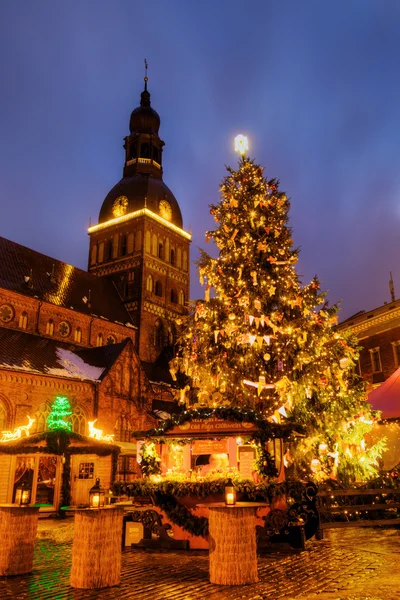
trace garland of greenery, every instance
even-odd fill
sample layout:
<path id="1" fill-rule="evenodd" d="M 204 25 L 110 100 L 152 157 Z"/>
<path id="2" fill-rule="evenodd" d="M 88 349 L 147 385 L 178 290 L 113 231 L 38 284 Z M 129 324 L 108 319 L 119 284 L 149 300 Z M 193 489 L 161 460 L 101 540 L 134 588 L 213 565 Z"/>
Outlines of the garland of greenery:
<path id="1" fill-rule="evenodd" d="M 280 424 L 267 421 L 263 414 L 253 409 L 248 408 L 228 407 L 221 407 L 213 408 L 206 407 L 196 409 L 186 410 L 181 413 L 159 423 L 157 427 L 146 431 L 136 431 L 131 436 L 138 439 L 155 438 L 159 438 L 175 427 L 191 421 L 194 419 L 208 419 L 212 417 L 233 422 L 248 422 L 253 424 L 258 430 L 258 439 L 261 436 L 267 440 L 275 438 L 287 438 L 294 432 L 303 433 L 303 428 L 289 421 L 284 424 Z M 253 439 L 256 434 L 252 432 L 247 432 Z"/>
<path id="2" fill-rule="evenodd" d="M 185 481 L 163 480 L 157 483 L 146 480 L 138 480 L 131 482 L 114 482 L 113 489 L 116 495 L 127 495 L 128 497 L 147 496 L 152 498 L 155 505 L 159 507 L 173 523 L 179 526 L 192 535 L 205 537 L 208 533 L 208 519 L 204 517 L 198 517 L 193 514 L 190 509 L 179 502 L 179 498 L 190 496 L 201 499 L 218 494 L 223 494 L 229 479 L 225 478 L 215 478 L 217 479 Z M 304 482 L 290 480 L 280 483 L 263 482 L 256 484 L 249 480 L 234 480 L 236 492 L 242 494 L 245 501 L 271 502 L 273 498 L 284 496 L 293 498 L 297 502 L 301 501 L 305 488 Z"/>

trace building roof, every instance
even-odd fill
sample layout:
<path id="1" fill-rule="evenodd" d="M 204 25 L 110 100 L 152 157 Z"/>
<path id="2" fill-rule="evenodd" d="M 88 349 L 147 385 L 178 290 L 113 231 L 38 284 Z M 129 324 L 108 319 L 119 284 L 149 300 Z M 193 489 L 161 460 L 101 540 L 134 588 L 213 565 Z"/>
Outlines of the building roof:
<path id="1" fill-rule="evenodd" d="M 59 377 L 93 381 L 102 380 L 113 365 L 127 344 L 132 343 L 129 337 L 122 342 L 115 344 L 93 348 L 84 348 L 20 331 L 3 328 L 0 328 L 0 369 L 7 369 L 30 373 L 51 375 Z"/>
<path id="2" fill-rule="evenodd" d="M 339 329 L 348 329 L 358 335 L 359 339 L 373 335 L 385 328 L 396 326 L 400 323 L 400 300 L 395 300 L 395 301 L 388 303 L 367 312 L 363 310 L 358 312 L 337 325 Z"/>
<path id="3" fill-rule="evenodd" d="M 381 417 L 384 419 L 400 417 L 400 366 L 388 379 L 368 394 L 368 401 L 374 410 L 378 410 L 382 412 Z"/>
<path id="4" fill-rule="evenodd" d="M 111 280 L 103 277 L 97 277 L 87 272 L 4 238 L 0 237 L 0 287 L 9 290 L 28 296 L 37 298 L 46 302 L 82 313 L 94 315 L 122 324 L 133 323 L 116 288 Z"/>

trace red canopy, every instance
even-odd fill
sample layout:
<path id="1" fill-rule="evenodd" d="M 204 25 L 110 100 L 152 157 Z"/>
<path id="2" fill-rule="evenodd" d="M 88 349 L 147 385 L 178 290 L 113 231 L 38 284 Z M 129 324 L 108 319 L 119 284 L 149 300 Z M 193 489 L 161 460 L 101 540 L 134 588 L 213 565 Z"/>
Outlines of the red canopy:
<path id="1" fill-rule="evenodd" d="M 368 401 L 374 410 L 380 410 L 382 413 L 382 418 L 391 418 L 400 417 L 400 366 L 389 378 L 378 387 L 373 390 L 368 396 Z"/>

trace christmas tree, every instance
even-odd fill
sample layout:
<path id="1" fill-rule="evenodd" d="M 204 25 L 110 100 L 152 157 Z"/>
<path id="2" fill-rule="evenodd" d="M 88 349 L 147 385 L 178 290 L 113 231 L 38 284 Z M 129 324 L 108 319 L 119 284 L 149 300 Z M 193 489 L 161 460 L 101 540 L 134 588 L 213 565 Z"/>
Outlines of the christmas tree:
<path id="1" fill-rule="evenodd" d="M 202 250 L 198 262 L 200 281 L 205 287 L 205 300 L 196 302 L 181 341 L 181 354 L 170 365 L 172 374 L 180 382 L 182 372 L 188 377 L 189 392 L 181 391 L 181 399 L 189 408 L 226 406 L 249 407 L 261 411 L 267 420 L 278 422 L 291 422 L 304 427 L 305 435 L 286 453 L 285 462 L 301 476 L 312 475 L 318 479 L 337 475 L 343 480 L 364 479 L 375 474 L 377 461 L 384 447 L 384 441 L 368 447 L 365 437 L 372 427 L 374 416 L 365 400 L 365 388 L 362 381 L 354 372 L 358 352 L 355 340 L 335 330 L 338 307 L 328 305 L 316 276 L 308 285 L 302 286 L 295 268 L 298 258 L 288 223 L 289 200 L 276 179 L 265 179 L 262 167 L 242 154 L 237 171 L 230 169 L 221 186 L 221 199 L 210 210 L 217 224 L 215 230 L 207 232 L 205 239 L 214 241 L 219 250 L 218 258 L 213 258 Z"/>
<path id="2" fill-rule="evenodd" d="M 47 425 L 49 430 L 54 430 L 63 429 L 67 431 L 71 431 L 72 427 L 71 423 L 64 418 L 72 414 L 71 407 L 69 401 L 66 397 L 58 396 L 52 404 L 50 413 L 47 419 Z"/>

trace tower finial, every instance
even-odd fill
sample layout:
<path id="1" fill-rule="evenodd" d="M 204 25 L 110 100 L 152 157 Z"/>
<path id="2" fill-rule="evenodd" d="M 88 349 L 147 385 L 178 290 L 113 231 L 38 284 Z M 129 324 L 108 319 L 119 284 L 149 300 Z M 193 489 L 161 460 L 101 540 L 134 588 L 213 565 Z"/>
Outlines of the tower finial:
<path id="1" fill-rule="evenodd" d="M 144 79 L 145 85 L 145 91 L 147 91 L 147 87 L 148 77 L 147 75 L 148 71 L 148 64 L 146 59 L 144 59 L 145 71 L 145 75 Z"/>

